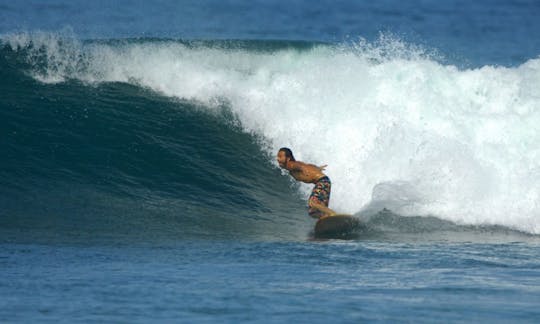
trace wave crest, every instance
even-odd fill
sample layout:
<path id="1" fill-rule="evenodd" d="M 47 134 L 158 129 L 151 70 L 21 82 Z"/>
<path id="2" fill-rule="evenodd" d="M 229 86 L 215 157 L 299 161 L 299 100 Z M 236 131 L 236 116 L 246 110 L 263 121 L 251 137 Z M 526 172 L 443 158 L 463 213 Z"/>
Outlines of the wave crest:
<path id="1" fill-rule="evenodd" d="M 358 42 L 353 46 L 315 45 L 308 47 L 289 47 L 262 51 L 249 48 L 200 45 L 195 46 L 176 41 L 150 40 L 82 43 L 73 38 L 45 34 L 37 35 L 3 35 L 2 42 L 22 53 L 30 64 L 30 73 L 43 82 L 60 82 L 70 78 L 90 83 L 125 82 L 142 86 L 167 96 L 197 101 L 210 110 L 227 105 L 237 117 L 245 131 L 262 136 L 266 140 L 262 147 L 272 157 L 278 147 L 291 146 L 298 159 L 318 164 L 328 164 L 328 174 L 334 182 L 331 206 L 339 211 L 352 213 L 367 208 L 377 202 L 402 215 L 432 215 L 463 224 L 494 224 L 507 226 L 531 233 L 540 232 L 540 59 L 532 59 L 515 68 L 486 66 L 475 69 L 462 69 L 442 63 L 425 51 L 392 38 L 382 39 L 377 43 Z M 307 195 L 310 186 L 301 186 L 302 192 Z"/>

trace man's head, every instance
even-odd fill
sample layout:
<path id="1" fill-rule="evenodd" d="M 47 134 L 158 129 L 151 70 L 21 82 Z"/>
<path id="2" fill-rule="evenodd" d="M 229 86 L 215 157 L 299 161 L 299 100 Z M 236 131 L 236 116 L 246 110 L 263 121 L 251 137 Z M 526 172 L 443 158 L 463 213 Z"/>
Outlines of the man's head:
<path id="1" fill-rule="evenodd" d="M 295 159 L 292 152 L 289 148 L 283 147 L 284 148 L 280 148 L 277 155 L 277 161 L 280 167 L 282 168 L 286 168 L 287 162 L 291 161 L 295 161 Z"/>

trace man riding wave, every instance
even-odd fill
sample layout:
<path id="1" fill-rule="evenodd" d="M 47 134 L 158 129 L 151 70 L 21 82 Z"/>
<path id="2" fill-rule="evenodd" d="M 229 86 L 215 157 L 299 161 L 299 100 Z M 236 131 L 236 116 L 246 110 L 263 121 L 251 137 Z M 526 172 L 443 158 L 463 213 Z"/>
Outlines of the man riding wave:
<path id="1" fill-rule="evenodd" d="M 315 185 L 308 200 L 308 204 L 309 208 L 308 212 L 311 217 L 318 218 L 325 216 L 333 216 L 337 213 L 328 207 L 331 189 L 331 183 L 329 178 L 322 172 L 327 165 L 319 166 L 305 163 L 300 161 L 296 161 L 291 150 L 285 147 L 279 149 L 277 156 L 277 161 L 280 167 L 288 171 L 295 180 L 307 183 L 312 183 Z"/>

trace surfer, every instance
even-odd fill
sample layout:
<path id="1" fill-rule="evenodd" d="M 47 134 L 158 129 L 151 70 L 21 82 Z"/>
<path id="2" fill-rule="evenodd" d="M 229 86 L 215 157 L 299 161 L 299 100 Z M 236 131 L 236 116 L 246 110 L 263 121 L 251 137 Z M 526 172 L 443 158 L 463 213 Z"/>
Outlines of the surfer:
<path id="1" fill-rule="evenodd" d="M 325 216 L 333 216 L 337 214 L 332 209 L 328 208 L 331 188 L 331 183 L 329 178 L 322 172 L 327 165 L 319 166 L 305 163 L 300 161 L 296 161 L 291 150 L 285 147 L 279 149 L 277 156 L 277 161 L 280 167 L 289 171 L 290 175 L 296 180 L 306 183 L 312 183 L 315 185 L 308 200 L 308 204 L 309 208 L 308 213 L 311 217 L 318 218 Z"/>

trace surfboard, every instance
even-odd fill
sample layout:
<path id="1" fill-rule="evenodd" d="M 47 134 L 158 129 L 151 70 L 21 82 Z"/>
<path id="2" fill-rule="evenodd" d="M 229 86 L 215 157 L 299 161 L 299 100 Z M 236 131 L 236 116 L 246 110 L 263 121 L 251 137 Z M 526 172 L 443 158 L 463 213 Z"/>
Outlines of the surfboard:
<path id="1" fill-rule="evenodd" d="M 315 237 L 328 238 L 340 238 L 345 237 L 353 232 L 358 227 L 360 223 L 358 219 L 350 215 L 344 214 L 337 214 L 339 215 L 321 217 L 317 222 L 315 226 Z"/>

